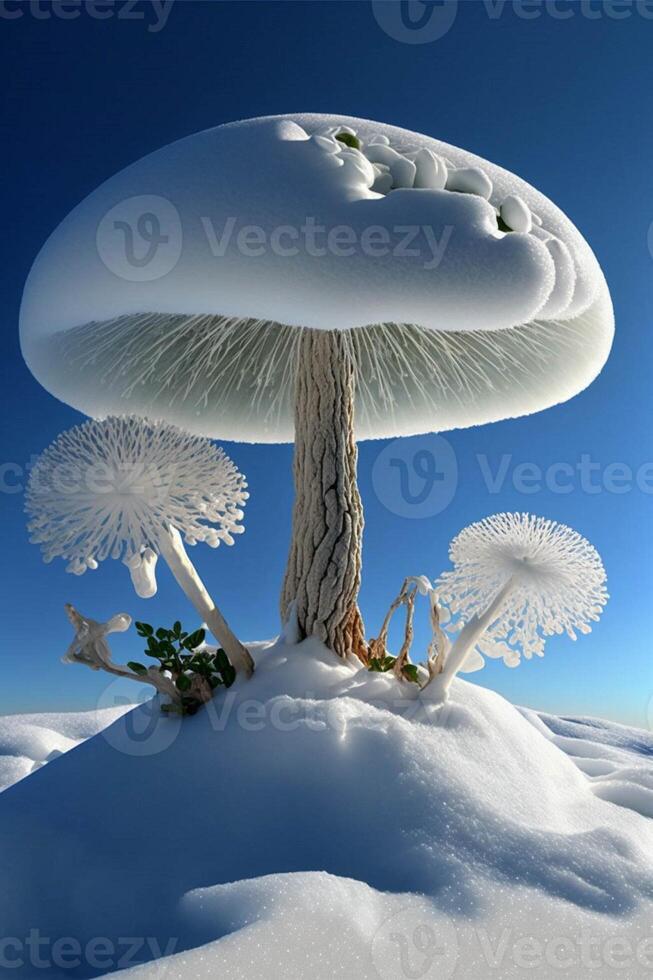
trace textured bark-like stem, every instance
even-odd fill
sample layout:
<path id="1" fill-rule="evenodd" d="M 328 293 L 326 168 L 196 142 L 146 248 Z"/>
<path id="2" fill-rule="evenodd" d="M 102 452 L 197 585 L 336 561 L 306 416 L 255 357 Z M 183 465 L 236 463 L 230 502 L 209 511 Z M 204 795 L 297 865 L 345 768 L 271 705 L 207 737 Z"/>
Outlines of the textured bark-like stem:
<path id="1" fill-rule="evenodd" d="M 354 653 L 366 662 L 367 654 L 363 624 L 357 603 L 360 586 L 363 514 L 356 476 L 357 451 L 354 433 L 354 367 L 347 338 L 337 331 L 304 330 L 299 344 L 295 396 L 295 442 L 294 475 L 296 495 L 294 506 L 292 540 L 281 600 L 281 616 L 286 622 L 293 603 L 301 636 L 315 635 L 340 657 Z"/>
<path id="2" fill-rule="evenodd" d="M 236 671 L 242 671 L 248 676 L 253 673 L 254 665 L 251 655 L 233 633 L 206 589 L 186 552 L 180 534 L 175 527 L 169 529 L 168 534 L 162 534 L 159 543 L 161 555 L 165 559 L 178 583 L 201 617 L 220 644 Z"/>

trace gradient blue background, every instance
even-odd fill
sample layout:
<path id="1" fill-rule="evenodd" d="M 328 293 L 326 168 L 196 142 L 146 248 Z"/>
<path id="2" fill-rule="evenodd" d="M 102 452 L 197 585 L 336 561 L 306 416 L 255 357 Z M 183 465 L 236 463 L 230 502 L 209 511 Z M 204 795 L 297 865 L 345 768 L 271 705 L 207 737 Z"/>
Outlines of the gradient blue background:
<path id="1" fill-rule="evenodd" d="M 17 332 L 21 290 L 32 260 L 51 230 L 82 197 L 119 169 L 163 144 L 227 120 L 285 111 L 330 111 L 383 120 L 460 144 L 520 174 L 557 202 L 587 236 L 605 270 L 616 308 L 617 334 L 611 359 L 599 379 L 583 395 L 534 417 L 445 434 L 457 457 L 460 478 L 454 499 L 439 515 L 413 520 L 393 513 L 391 487 L 376 495 L 372 467 L 386 443 L 372 442 L 360 446 L 360 485 L 366 508 L 365 563 L 361 602 L 368 629 L 373 632 L 406 573 L 438 574 L 447 565 L 447 542 L 465 524 L 499 510 L 526 509 L 571 524 L 594 542 L 607 565 L 612 598 L 596 632 L 574 644 L 564 638 L 549 640 L 546 657 L 511 671 L 494 662 L 473 678 L 515 701 L 555 712 L 601 715 L 645 726 L 653 689 L 650 634 L 652 496 L 635 488 L 625 493 L 518 493 L 509 477 L 499 493 L 489 493 L 476 458 L 483 453 L 495 471 L 503 454 L 511 456 L 510 473 L 518 463 L 577 463 L 583 453 L 604 466 L 620 461 L 636 469 L 651 460 L 651 257 L 646 240 L 653 213 L 650 95 L 653 90 L 653 24 L 625 3 L 590 19 L 574 8 L 571 17 L 522 19 L 510 2 L 502 6 L 462 2 L 448 34 L 431 44 L 403 44 L 384 33 L 366 2 L 176 2 L 164 31 L 152 34 L 144 21 L 35 19 L 26 4 L 21 18 L 0 21 L 3 156 L 7 166 L 2 185 L 3 260 L 0 266 L 2 336 L 2 604 L 0 712 L 93 708 L 106 687 L 106 677 L 58 663 L 71 635 L 62 607 L 67 600 L 99 619 L 121 610 L 156 623 L 195 617 L 165 568 L 159 572 L 159 595 L 149 602 L 136 599 L 123 565 L 110 561 L 82 578 L 66 575 L 62 561 L 46 567 L 25 533 L 19 477 L 6 464 L 23 467 L 63 429 L 82 419 L 39 387 L 21 360 Z M 245 639 L 270 637 L 278 630 L 277 599 L 289 538 L 292 495 L 290 447 L 230 445 L 225 447 L 249 478 L 252 495 L 247 510 L 247 531 L 233 549 L 196 548 L 193 558 L 238 633 Z M 141 643 L 132 631 L 113 645 L 118 660 L 138 653 Z M 415 653 L 425 648 L 426 611 L 420 608 Z M 404 440 L 395 450 L 410 465 L 418 440 Z"/>

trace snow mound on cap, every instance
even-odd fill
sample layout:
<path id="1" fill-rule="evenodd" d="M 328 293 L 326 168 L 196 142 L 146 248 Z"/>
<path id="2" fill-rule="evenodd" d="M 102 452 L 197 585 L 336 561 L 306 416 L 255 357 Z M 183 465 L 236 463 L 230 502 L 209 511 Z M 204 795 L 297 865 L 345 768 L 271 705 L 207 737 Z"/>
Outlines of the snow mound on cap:
<path id="1" fill-rule="evenodd" d="M 425 136 L 363 120 L 342 118 L 365 143 L 359 151 L 328 135 L 343 127 L 334 116 L 299 115 L 248 120 L 207 130 L 159 150 L 111 178 L 75 208 L 48 240 L 32 268 L 23 301 L 22 328 L 27 351 L 35 337 L 139 312 L 244 317 L 313 328 L 344 329 L 384 322 L 411 323 L 439 331 L 503 329 L 527 323 L 540 312 L 555 288 L 559 264 L 546 243 L 557 239 L 573 258 L 573 295 L 560 315 L 572 317 L 590 306 L 602 277 L 595 259 L 569 220 L 528 184 L 476 157 Z M 413 187 L 417 168 L 410 158 L 428 149 L 433 159 L 450 162 L 449 183 L 444 187 Z M 530 223 L 516 224 L 520 231 L 506 234 L 498 228 L 498 210 L 517 195 L 525 212 L 539 211 L 539 235 L 529 234 Z M 393 176 L 395 188 L 384 194 L 371 189 L 380 166 Z M 382 135 L 394 146 L 366 143 Z M 401 173 L 380 160 L 402 161 Z"/>
<path id="2" fill-rule="evenodd" d="M 595 256 L 570 220 L 543 195 L 511 173 L 468 152 L 423 135 L 369 121 L 328 115 L 303 114 L 247 120 L 205 131 L 157 151 L 108 180 L 73 211 L 47 241 L 30 272 L 21 307 L 21 340 L 24 356 L 39 381 L 55 395 L 89 415 L 140 413 L 167 419 L 200 434 L 242 441 L 289 441 L 293 427 L 292 397 L 299 328 L 340 330 L 349 335 L 357 377 L 359 438 L 375 438 L 442 430 L 526 414 L 557 403 L 582 390 L 602 368 L 612 341 L 613 315 L 608 289 Z"/>
<path id="3" fill-rule="evenodd" d="M 589 926 L 601 936 L 641 935 L 653 910 L 653 824 L 639 813 L 599 798 L 587 777 L 549 735 L 500 696 L 464 681 L 455 682 L 451 702 L 442 710 L 414 686 L 334 659 L 311 639 L 294 648 L 280 643 L 252 647 L 258 668 L 251 682 L 240 679 L 197 716 L 180 722 L 144 705 L 0 797 L 0 874 L 13 888 L 0 896 L 0 917 L 7 935 L 27 935 L 32 927 L 44 935 L 90 937 L 148 936 L 163 950 L 177 936 L 175 970 L 201 969 L 204 955 L 226 965 L 224 977 L 266 976 L 257 943 L 270 944 L 270 962 L 284 966 L 276 975 L 301 976 L 302 963 L 310 955 L 315 977 L 347 976 L 338 970 L 347 934 L 366 978 L 392 955 L 387 947 L 399 926 L 375 939 L 380 924 L 406 907 L 428 923 L 451 923 L 468 976 L 478 976 L 483 951 L 474 930 L 486 928 L 495 947 L 505 927 L 555 936 Z M 321 939 L 308 924 L 312 912 L 325 927 Z M 336 937 L 348 915 L 355 919 L 349 933 Z M 183 950 L 217 942 L 213 950 L 187 954 Z"/>

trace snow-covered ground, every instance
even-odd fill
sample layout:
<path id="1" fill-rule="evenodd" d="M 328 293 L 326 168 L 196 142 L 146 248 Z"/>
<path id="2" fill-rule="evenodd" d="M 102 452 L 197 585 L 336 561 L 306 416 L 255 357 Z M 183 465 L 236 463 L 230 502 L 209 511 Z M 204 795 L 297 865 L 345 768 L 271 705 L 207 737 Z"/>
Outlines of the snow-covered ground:
<path id="1" fill-rule="evenodd" d="M 339 663 L 312 640 L 299 646 L 253 645 L 257 670 L 252 681 L 239 681 L 197 716 L 182 720 L 159 716 L 157 705 L 142 705 L 0 794 L 0 958 L 16 977 L 85 977 L 118 973 L 135 978 L 254 980 L 402 978 L 644 978 L 653 975 L 653 821 L 653 736 L 593 719 L 568 720 L 515 708 L 495 693 L 458 679 L 449 704 L 438 710 L 415 686 Z M 2 766 L 8 757 L 40 761 L 93 733 L 76 716 L 22 716 L 1 722 Z"/>
<path id="2" fill-rule="evenodd" d="M 125 706 L 75 713 L 18 714 L 0 717 L 0 792 L 109 726 L 130 708 Z"/>

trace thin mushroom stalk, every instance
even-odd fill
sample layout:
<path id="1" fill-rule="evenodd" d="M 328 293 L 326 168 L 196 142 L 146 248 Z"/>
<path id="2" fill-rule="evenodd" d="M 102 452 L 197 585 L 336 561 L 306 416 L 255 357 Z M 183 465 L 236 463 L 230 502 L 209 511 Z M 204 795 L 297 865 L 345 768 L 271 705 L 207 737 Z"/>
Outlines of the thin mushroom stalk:
<path id="1" fill-rule="evenodd" d="M 247 677 L 252 675 L 254 668 L 254 662 L 249 652 L 237 638 L 208 592 L 189 558 L 178 530 L 174 527 L 169 527 L 166 533 L 162 533 L 159 539 L 160 554 L 164 558 L 177 582 L 206 625 L 216 638 L 236 670 L 242 670 Z"/>
<path id="2" fill-rule="evenodd" d="M 499 615 L 515 586 L 515 579 L 511 577 L 482 615 L 474 616 L 464 626 L 450 649 L 443 667 L 438 673 L 433 675 L 429 685 L 436 700 L 438 693 L 442 700 L 446 700 L 453 679 L 463 666 L 467 658 L 481 638 Z"/>

